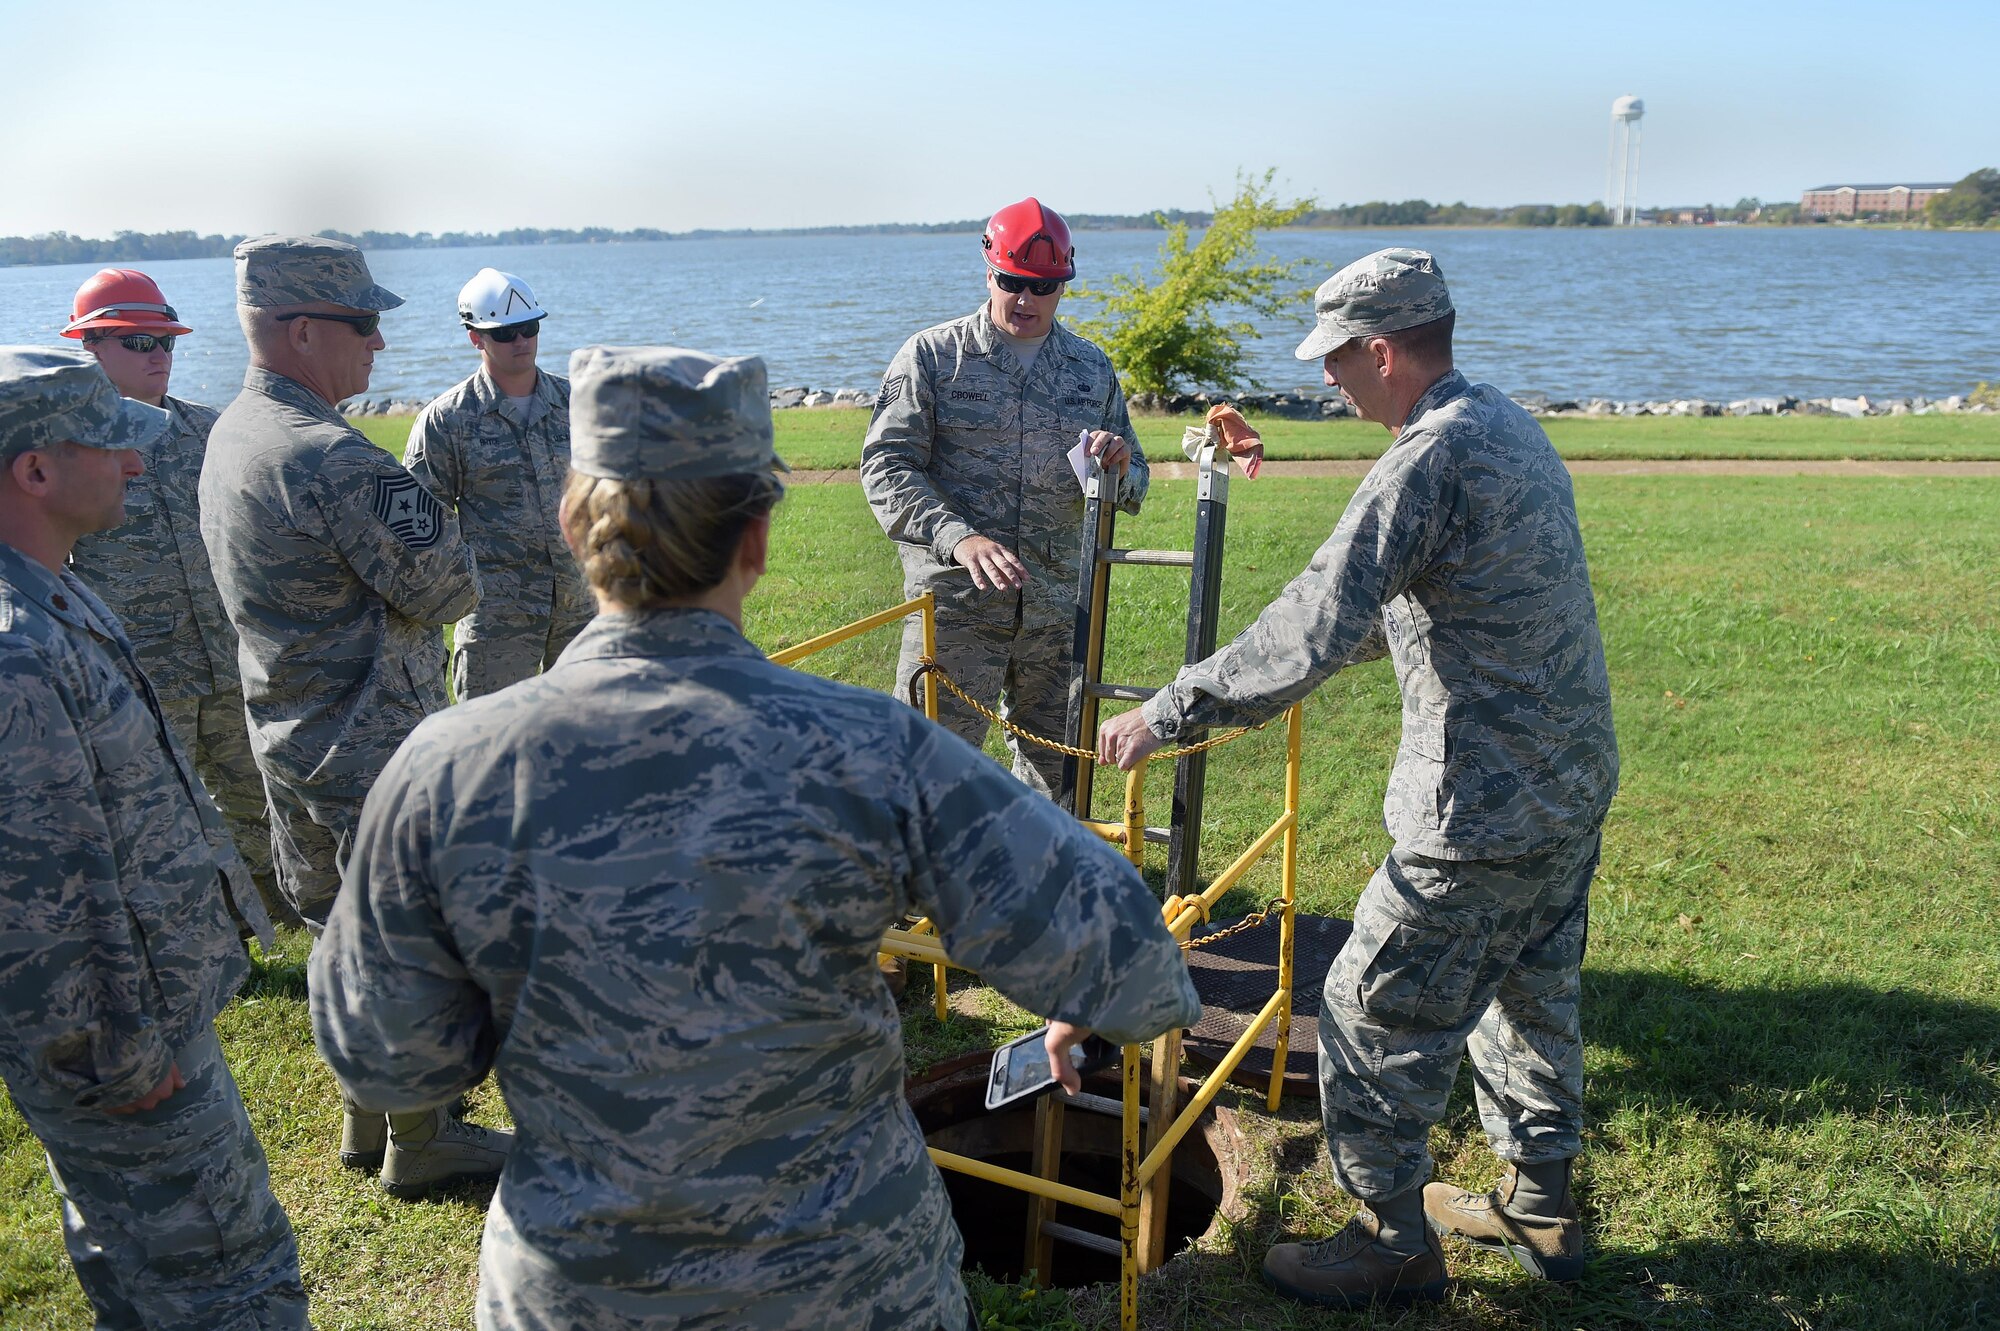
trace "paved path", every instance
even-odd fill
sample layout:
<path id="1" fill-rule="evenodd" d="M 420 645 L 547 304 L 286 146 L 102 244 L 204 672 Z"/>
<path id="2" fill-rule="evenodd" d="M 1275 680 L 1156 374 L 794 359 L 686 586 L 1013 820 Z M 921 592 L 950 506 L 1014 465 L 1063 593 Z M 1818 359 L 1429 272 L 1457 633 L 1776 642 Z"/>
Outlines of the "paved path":
<path id="1" fill-rule="evenodd" d="M 1578 460 L 1566 464 L 1574 475 L 1844 476 L 1849 477 L 2000 477 L 2000 461 L 1908 461 L 1720 459 Z M 1259 477 L 1361 477 L 1371 468 L 1372 460 L 1286 461 L 1267 461 Z M 792 484 L 855 484 L 860 480 L 857 470 L 798 470 L 785 479 Z M 1195 479 L 1196 469 L 1192 463 L 1177 461 L 1152 464 L 1154 479 L 1177 480 Z"/>

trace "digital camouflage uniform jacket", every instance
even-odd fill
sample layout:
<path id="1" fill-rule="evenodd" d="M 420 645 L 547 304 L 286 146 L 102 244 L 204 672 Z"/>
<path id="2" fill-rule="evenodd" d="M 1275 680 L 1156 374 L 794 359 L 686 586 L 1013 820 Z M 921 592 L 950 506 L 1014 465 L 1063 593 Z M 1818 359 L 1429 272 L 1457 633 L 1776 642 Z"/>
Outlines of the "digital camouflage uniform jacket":
<path id="1" fill-rule="evenodd" d="M 395 747 L 423 716 L 444 708 L 442 625 L 468 613 L 478 600 L 479 579 L 455 518 L 391 456 L 347 424 L 334 407 L 295 381 L 252 366 L 240 396 L 222 413 L 212 433 L 201 485 L 202 526 L 221 596 L 240 638 L 239 662 L 254 748 L 266 779 L 337 800 L 360 800 Z"/>
<path id="2" fill-rule="evenodd" d="M 1451 371 L 1424 392 L 1392 445 L 1365 477 L 1336 527 L 1303 572 L 1228 647 L 1189 667 L 1144 706 L 1153 733 L 1172 741 L 1199 727 L 1259 723 L 1306 696 L 1359 653 L 1380 618 L 1403 697 L 1402 739 L 1385 799 L 1385 822 L 1398 847 L 1440 859 L 1499 860 L 1597 829 L 1617 788 L 1618 760 L 1606 666 L 1569 474 L 1537 422 L 1497 390 Z"/>
<path id="3" fill-rule="evenodd" d="M 1115 373 L 1103 351 L 1057 322 L 1025 375 L 983 306 L 971 315 L 918 333 L 898 351 L 886 374 L 863 448 L 861 474 L 865 494 L 884 532 L 900 546 L 907 596 L 934 589 L 942 612 L 1014 623 L 1017 596 L 1022 631 L 1074 625 L 1085 498 L 1067 456 L 1084 429 L 1120 434 L 1131 446 L 1131 464 L 1117 491 L 1119 508 L 1137 513 L 1150 479 Z M 1031 581 L 1019 591 L 979 592 L 951 555 L 958 543 L 976 533 L 1010 547 L 1026 565 Z"/>
<path id="4" fill-rule="evenodd" d="M 72 573 L 55 574 L 11 547 L 0 544 L 0 831 L 0 1071 L 17 1092 L 43 1104 L 65 1100 L 81 1111 L 130 1103 L 156 1088 L 188 1041 L 202 1035 L 248 973 L 238 919 L 271 947 L 271 922 L 218 814 L 169 728 L 125 634 L 107 607 Z"/>
<path id="5" fill-rule="evenodd" d="M 73 550 L 72 565 L 122 623 L 161 702 L 175 703 L 239 690 L 236 637 L 223 608 L 200 532 L 198 490 L 207 441 L 218 414 L 213 408 L 168 397 L 161 403 L 171 416 L 168 435 L 144 454 L 145 473 L 127 484 L 125 495 L 126 520 L 117 528 L 81 537 Z"/>
<path id="6" fill-rule="evenodd" d="M 1090 1025 L 1114 1040 L 1139 1039 L 1196 1019 L 1200 1003 L 1155 901 L 1123 858 L 970 747 L 895 699 L 774 666 L 725 617 L 706 611 L 601 614 L 543 676 L 428 719 L 393 760 L 366 806 L 353 867 L 312 960 L 312 1008 L 319 1047 L 350 1096 L 373 1109 L 441 1104 L 494 1070 L 519 1132 L 491 1210 L 482 1262 L 482 1308 L 533 1307 L 548 1325 L 921 1328 L 962 1322 L 961 1247 L 944 1189 L 904 1097 L 900 1016 L 874 964 L 882 931 L 911 912 L 937 920 L 950 955 L 1029 1010 Z"/>
<path id="7" fill-rule="evenodd" d="M 412 426 L 405 462 L 408 468 L 442 503 L 456 510 L 463 538 L 475 554 L 481 587 L 478 607 L 459 628 L 460 635 L 481 641 L 531 637 L 538 667 L 544 641 L 566 642 L 595 614 L 595 601 L 560 531 L 558 512 L 570 460 L 569 380 L 540 371 L 525 420 L 483 368 L 429 404 Z"/>

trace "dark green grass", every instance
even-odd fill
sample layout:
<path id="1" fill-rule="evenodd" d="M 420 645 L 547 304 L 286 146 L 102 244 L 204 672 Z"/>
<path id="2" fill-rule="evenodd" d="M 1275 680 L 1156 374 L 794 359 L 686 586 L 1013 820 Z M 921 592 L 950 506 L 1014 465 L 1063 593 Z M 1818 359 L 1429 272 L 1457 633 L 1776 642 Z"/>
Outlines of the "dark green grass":
<path id="1" fill-rule="evenodd" d="M 1589 1134 L 1579 1185 L 1595 1261 L 1579 1290 L 1537 1287 L 1504 1261 L 1450 1248 L 1458 1286 L 1441 1309 L 1370 1319 L 1307 1313 L 1270 1297 L 1256 1275 L 1263 1248 L 1284 1233 L 1327 1233 L 1348 1210 L 1325 1168 L 1312 1104 L 1294 1102 L 1274 1121 L 1231 1092 L 1246 1131 L 1279 1163 L 1248 1184 L 1246 1213 L 1147 1285 L 1148 1324 L 1185 1327 L 1674 1328 L 1956 1328 L 2000 1321 L 2000 866 L 2000 596 L 2000 481 L 1585 477 L 1577 484 L 1616 694 L 1625 784 L 1608 824 L 1585 973 Z M 405 1207 L 332 1163 L 337 1114 L 331 1083 L 311 1051 L 296 935 L 222 1021 L 225 1041 L 299 1233 L 319 1323 L 326 1327 L 468 1326 L 483 1194 Z M 1301 886 L 1306 909 L 1344 915 L 1387 844 L 1379 807 L 1400 719 L 1395 681 L 1381 662 L 1341 674 L 1308 703 Z M 772 648 L 897 600 L 896 565 L 855 487 L 799 487 L 781 509 L 772 572 L 750 605 L 751 635 Z M 60 1250 L 54 1207 L 33 1141 L 8 1109 L 0 1112 L 0 1327 L 70 1327 L 85 1316 Z M 1352 492 L 1346 480 L 1274 480 L 1233 488 L 1224 634 L 1240 626 L 1302 565 Z M 1186 579 L 1166 570 L 1119 569 L 1110 656 L 1115 677 L 1158 683 L 1178 659 Z M 1215 754 L 1205 832 L 1212 857 L 1229 854 L 1275 814 L 1281 736 L 1266 732 Z M 921 973 L 904 1004 L 913 1062 L 991 1043 L 1032 1023 L 997 996 L 957 977 L 952 1024 L 937 1026 Z M 1482 1186 L 1498 1174 L 1462 1092 L 1432 1141 L 1445 1177 Z M 1107 1325 L 1116 1291 L 1028 1300 L 988 1287 L 981 1299 L 1025 1325 Z M 1137 544 L 1183 545 L 1192 523 L 1192 487 L 1167 483 L 1122 534 Z M 887 631 L 817 658 L 816 668 L 876 688 L 889 682 L 895 634 Z M 1275 885 L 1262 868 L 1232 903 L 1246 909 Z M 475 1108 L 489 1122 L 502 1113 L 490 1085 Z M 1154 809 L 1164 809 L 1165 772 L 1154 776 Z"/>
<path id="2" fill-rule="evenodd" d="M 1548 419 L 1543 424 L 1560 452 L 1570 459 L 2000 460 L 2000 414 L 1859 418 L 1809 417 Z M 870 414 L 860 409 L 797 409 L 776 413 L 777 448 L 793 467 L 803 469 L 850 469 L 857 466 Z M 1390 438 L 1379 426 L 1353 420 L 1309 422 L 1257 418 L 1270 458 L 1287 460 L 1360 459 L 1378 457 Z M 1134 421 L 1143 448 L 1154 460 L 1181 460 L 1180 439 L 1192 417 L 1144 416 Z M 364 418 L 359 425 L 369 437 L 400 455 L 411 418 Z"/>

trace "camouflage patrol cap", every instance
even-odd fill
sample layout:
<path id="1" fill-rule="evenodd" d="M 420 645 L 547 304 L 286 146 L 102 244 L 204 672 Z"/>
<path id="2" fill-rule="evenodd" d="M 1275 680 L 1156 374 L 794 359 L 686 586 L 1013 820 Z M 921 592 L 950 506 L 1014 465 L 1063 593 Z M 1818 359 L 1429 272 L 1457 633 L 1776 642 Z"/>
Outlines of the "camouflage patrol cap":
<path id="1" fill-rule="evenodd" d="M 1454 311 L 1450 296 L 1434 257 L 1426 251 L 1389 247 L 1350 263 L 1320 285 L 1315 294 L 1316 328 L 1300 343 L 1295 355 L 1302 360 L 1319 360 L 1354 337 L 1397 332 L 1437 320 Z"/>
<path id="2" fill-rule="evenodd" d="M 571 466 L 580 473 L 612 479 L 688 479 L 789 468 L 776 454 L 765 363 L 758 357 L 723 358 L 683 348 L 589 346 L 571 355 Z"/>
<path id="3" fill-rule="evenodd" d="M 121 396 L 93 355 L 80 349 L 24 346 L 0 346 L 0 462 L 9 462 L 19 454 L 66 441 L 101 449 L 143 448 L 156 443 L 166 435 L 171 416 L 163 410 Z"/>
<path id="4" fill-rule="evenodd" d="M 323 237 L 274 235 L 247 239 L 235 246 L 237 303 L 244 306 L 273 307 L 325 302 L 353 309 L 380 312 L 403 305 L 403 299 L 374 282 L 361 249 L 347 242 Z"/>

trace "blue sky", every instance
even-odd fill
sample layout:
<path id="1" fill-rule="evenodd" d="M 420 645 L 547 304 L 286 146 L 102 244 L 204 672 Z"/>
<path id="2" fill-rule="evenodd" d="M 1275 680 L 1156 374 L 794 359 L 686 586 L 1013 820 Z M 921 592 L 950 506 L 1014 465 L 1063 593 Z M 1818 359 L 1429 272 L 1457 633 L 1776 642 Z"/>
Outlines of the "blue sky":
<path id="1" fill-rule="evenodd" d="M 1610 101 L 1628 91 L 1646 99 L 1640 198 L 1644 205 L 1796 197 L 1801 188 L 1838 179 L 1951 179 L 2000 161 L 2000 117 L 1986 92 L 2000 57 L 2000 3 L 1399 4 L 875 4 L 375 3 L 0 3 L 0 234 L 133 230 L 490 229 L 505 226 L 768 227 L 974 217 L 1031 191 L 1061 210 L 1108 213 L 1205 204 L 1241 171 L 1277 167 L 1282 189 L 1331 203 L 1414 196 L 1488 204 L 1583 201 L 1603 194 Z"/>

